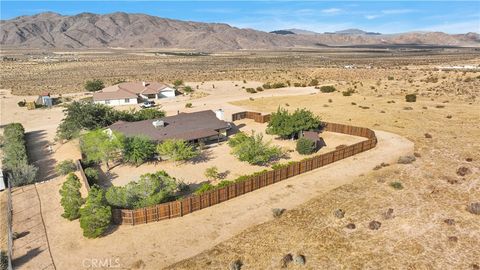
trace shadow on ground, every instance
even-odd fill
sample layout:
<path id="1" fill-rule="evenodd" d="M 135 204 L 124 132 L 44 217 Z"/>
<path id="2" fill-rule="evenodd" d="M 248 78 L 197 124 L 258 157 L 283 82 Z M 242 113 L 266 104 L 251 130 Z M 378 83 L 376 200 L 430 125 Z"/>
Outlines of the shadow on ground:
<path id="1" fill-rule="evenodd" d="M 36 165 L 39 169 L 37 180 L 42 181 L 46 181 L 55 178 L 57 175 L 55 171 L 55 165 L 56 161 L 53 156 L 49 149 L 50 142 L 46 139 L 47 134 L 45 130 L 27 132 L 25 136 L 28 154 L 32 164 Z"/>

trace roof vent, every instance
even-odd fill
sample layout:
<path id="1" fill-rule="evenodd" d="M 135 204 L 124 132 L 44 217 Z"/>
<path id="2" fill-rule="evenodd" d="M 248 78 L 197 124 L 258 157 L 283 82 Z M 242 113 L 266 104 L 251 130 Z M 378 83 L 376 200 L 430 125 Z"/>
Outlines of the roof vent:
<path id="1" fill-rule="evenodd" d="M 160 120 L 156 120 L 152 122 L 152 123 L 155 128 L 164 127 L 165 125 L 164 121 Z"/>
<path id="2" fill-rule="evenodd" d="M 149 83 L 148 83 L 144 81 L 143 80 L 142 85 L 145 87 L 149 85 Z"/>

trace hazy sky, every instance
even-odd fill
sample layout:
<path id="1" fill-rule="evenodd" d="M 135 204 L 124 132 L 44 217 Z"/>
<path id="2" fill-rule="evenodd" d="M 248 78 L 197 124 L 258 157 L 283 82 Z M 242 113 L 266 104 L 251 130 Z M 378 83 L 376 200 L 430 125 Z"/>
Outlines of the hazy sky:
<path id="1" fill-rule="evenodd" d="M 350 28 L 358 28 L 369 31 L 388 33 L 394 33 L 410 31 L 440 31 L 452 33 L 480 32 L 480 1 L 336 1 L 176 1 L 26 1 L 9 1 L 1 0 L 1 19 L 8 19 L 23 15 L 30 15 L 47 11 L 51 11 L 66 15 L 73 15 L 84 12 L 88 12 L 104 14 L 120 11 L 132 13 L 144 13 L 157 16 L 176 19 L 206 22 L 220 22 L 243 28 L 251 28 L 267 31 L 292 28 L 296 28 L 320 32 L 340 30 Z"/>

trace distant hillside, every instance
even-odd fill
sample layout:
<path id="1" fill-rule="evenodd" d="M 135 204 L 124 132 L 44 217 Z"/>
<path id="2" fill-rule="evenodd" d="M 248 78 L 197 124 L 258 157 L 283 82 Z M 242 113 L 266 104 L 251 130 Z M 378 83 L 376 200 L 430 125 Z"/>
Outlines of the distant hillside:
<path id="1" fill-rule="evenodd" d="M 118 47 L 123 48 L 167 48 L 190 49 L 205 51 L 228 51 L 244 49 L 273 49 L 299 47 L 315 47 L 319 44 L 334 46 L 389 44 L 422 44 L 460 46 L 480 46 L 479 34 L 473 33 L 450 35 L 440 32 L 410 33 L 391 35 L 381 35 L 356 29 L 351 29 L 335 32 L 335 34 L 319 34 L 314 32 L 297 29 L 278 30 L 271 33 L 249 29 L 242 29 L 219 23 L 207 23 L 184 21 L 168 19 L 142 14 L 115 13 L 102 15 L 86 13 L 70 16 L 65 16 L 55 13 L 48 12 L 30 16 L 23 16 L 8 20 L 1 20 L 0 45 L 8 47 L 26 48 L 77 49 Z"/>

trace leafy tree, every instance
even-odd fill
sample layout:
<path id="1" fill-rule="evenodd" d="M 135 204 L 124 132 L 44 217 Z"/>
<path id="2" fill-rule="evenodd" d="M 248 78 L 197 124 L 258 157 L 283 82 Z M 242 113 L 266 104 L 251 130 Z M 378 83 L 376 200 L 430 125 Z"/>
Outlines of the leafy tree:
<path id="1" fill-rule="evenodd" d="M 212 166 L 212 167 L 207 168 L 204 173 L 205 177 L 206 177 L 211 180 L 215 180 L 219 178 L 219 174 L 218 169 L 216 166 Z"/>
<path id="2" fill-rule="evenodd" d="M 199 187 L 199 188 L 195 190 L 195 194 L 198 195 L 200 195 L 208 191 L 215 189 L 215 186 L 209 183 L 205 183 L 203 184 Z"/>
<path id="3" fill-rule="evenodd" d="M 315 152 L 316 148 L 315 142 L 309 139 L 303 137 L 299 139 L 298 138 L 296 145 L 296 149 L 299 154 L 303 155 L 307 155 L 311 154 Z"/>
<path id="4" fill-rule="evenodd" d="M 27 164 L 28 163 L 23 163 L 25 164 L 18 165 L 13 169 L 9 172 L 8 177 L 10 179 L 13 186 L 20 186 L 34 183 L 36 179 L 38 173 L 38 169 L 36 166 Z"/>
<path id="5" fill-rule="evenodd" d="M 85 90 L 92 92 L 100 90 L 104 88 L 105 87 L 103 81 L 102 81 L 98 79 L 94 79 L 96 80 L 87 81 L 85 84 Z"/>
<path id="6" fill-rule="evenodd" d="M 145 137 L 136 136 L 134 137 L 129 137 L 124 140 L 123 159 L 128 163 L 133 164 L 139 166 L 154 155 L 155 151 L 155 146 L 153 142 L 149 138 Z"/>
<path id="7" fill-rule="evenodd" d="M 97 129 L 84 134 L 81 138 L 80 144 L 81 150 L 84 155 L 87 162 L 104 162 L 109 170 L 110 167 L 108 162 L 119 158 L 123 148 L 124 142 L 124 137 L 121 133 L 114 132 L 110 135 L 105 130 Z"/>
<path id="8" fill-rule="evenodd" d="M 68 159 L 70 160 L 65 160 L 57 164 L 56 168 L 55 168 L 58 173 L 62 175 L 66 175 L 72 172 L 76 171 L 77 168 L 75 164 L 72 159 Z"/>
<path id="9" fill-rule="evenodd" d="M 165 112 L 161 110 L 158 109 L 160 108 L 148 108 L 137 111 L 136 109 L 132 109 L 128 111 L 116 111 L 116 118 L 115 116 L 116 121 L 120 120 L 130 122 L 152 119 L 165 117 Z"/>
<path id="10" fill-rule="evenodd" d="M 102 235 L 106 231 L 109 226 L 111 222 L 111 208 L 106 202 L 103 189 L 95 185 L 90 189 L 90 190 L 84 207 L 80 209 L 80 225 L 83 230 L 83 235 L 88 238 L 96 238 Z"/>
<path id="11" fill-rule="evenodd" d="M 246 139 L 232 147 L 232 154 L 236 156 L 239 160 L 247 162 L 251 164 L 264 164 L 278 158 L 282 155 L 282 151 L 279 147 L 275 146 L 270 146 L 270 142 L 264 143 L 263 140 L 263 134 L 253 134 L 252 136 L 248 136 Z"/>
<path id="12" fill-rule="evenodd" d="M 166 156 L 171 159 L 175 161 L 183 161 L 191 159 L 199 155 L 199 151 L 195 147 L 184 140 L 168 139 L 162 143 L 157 146 L 157 152 L 162 156 Z"/>
<path id="13" fill-rule="evenodd" d="M 61 196 L 61 204 L 64 209 L 62 216 L 67 219 L 72 220 L 76 219 L 80 217 L 80 208 L 84 202 L 81 196 L 80 190 L 81 184 L 78 177 L 74 174 L 70 173 L 67 177 L 61 188 L 59 192 Z"/>
<path id="14" fill-rule="evenodd" d="M 312 112 L 305 109 L 297 109 L 292 115 L 285 109 L 279 107 L 275 113 L 272 113 L 271 118 L 267 126 L 266 134 L 273 134 L 278 135 L 282 138 L 292 138 L 300 132 L 320 128 L 322 124 L 319 117 L 315 116 Z"/>
<path id="15" fill-rule="evenodd" d="M 233 136 L 230 137 L 227 143 L 230 147 L 234 147 L 244 142 L 249 139 L 249 137 L 246 133 L 242 132 L 238 132 Z"/>
<path id="16" fill-rule="evenodd" d="M 96 129 L 110 125 L 116 121 L 117 121 L 117 111 L 110 107 L 102 104 L 97 104 L 75 101 L 66 105 L 64 111 L 66 115 L 60 124 L 57 129 L 57 134 L 58 138 L 68 140 L 78 136 L 82 130 L 91 130 Z"/>
<path id="17" fill-rule="evenodd" d="M 155 173 L 148 173 L 141 176 L 138 182 L 133 181 L 122 187 L 117 187 L 115 186 L 109 187 L 106 193 L 106 201 L 112 206 L 116 208 L 123 208 L 130 209 L 146 207 L 164 202 L 170 199 L 178 188 L 178 184 L 175 178 L 171 177 L 164 171 L 159 171 Z"/>

